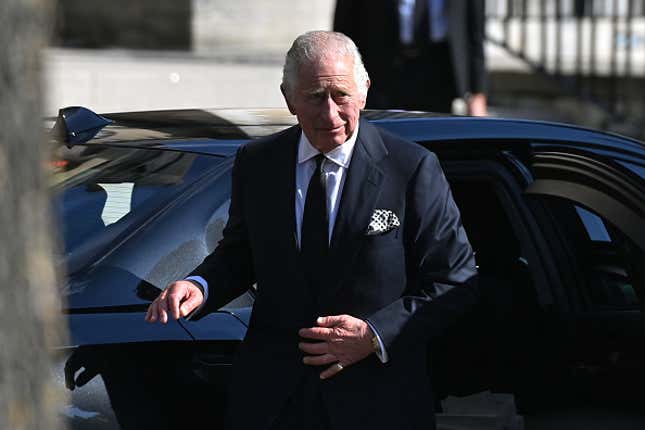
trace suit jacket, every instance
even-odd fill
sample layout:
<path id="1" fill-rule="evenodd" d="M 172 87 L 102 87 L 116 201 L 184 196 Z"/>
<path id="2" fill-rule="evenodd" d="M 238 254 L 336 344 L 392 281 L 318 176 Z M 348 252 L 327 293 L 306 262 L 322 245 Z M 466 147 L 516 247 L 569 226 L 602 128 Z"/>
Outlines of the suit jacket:
<path id="1" fill-rule="evenodd" d="M 474 258 L 445 178 L 434 154 L 413 143 L 407 142 L 361 120 L 358 136 L 347 175 L 331 240 L 329 260 L 320 266 L 324 289 L 316 294 L 308 287 L 300 262 L 296 240 L 294 198 L 297 145 L 301 131 L 298 126 L 240 147 L 234 166 L 229 219 L 218 248 L 191 274 L 204 277 L 209 284 L 209 297 L 203 312 L 214 311 L 257 282 L 257 294 L 247 334 L 234 367 L 230 411 L 234 428 L 258 430 L 268 428 L 302 378 L 312 372 L 320 373 L 323 368 L 302 365 L 298 333 L 299 328 L 315 326 L 316 316 L 348 314 L 369 320 L 377 329 L 387 348 L 390 359 L 385 365 L 374 355 L 350 366 L 331 379 L 320 382 L 319 390 L 328 411 L 333 429 L 380 428 L 429 428 L 434 421 L 426 365 L 426 342 L 429 337 L 440 332 L 475 301 L 476 294 L 470 282 L 475 274 Z M 402 226 L 381 235 L 365 235 L 374 209 L 389 209 L 398 215 Z"/>
<path id="2" fill-rule="evenodd" d="M 372 79 L 373 89 L 389 94 L 395 80 L 405 78 L 399 75 L 395 65 L 400 59 L 399 16 L 397 8 L 398 0 L 337 0 L 334 18 L 334 30 L 344 33 L 354 41 L 360 50 L 367 69 Z M 454 96 L 462 96 L 467 93 L 480 93 L 486 91 L 486 72 L 483 42 L 485 33 L 485 0 L 446 0 L 448 23 L 447 41 L 449 46 L 451 63 L 457 92 Z"/>

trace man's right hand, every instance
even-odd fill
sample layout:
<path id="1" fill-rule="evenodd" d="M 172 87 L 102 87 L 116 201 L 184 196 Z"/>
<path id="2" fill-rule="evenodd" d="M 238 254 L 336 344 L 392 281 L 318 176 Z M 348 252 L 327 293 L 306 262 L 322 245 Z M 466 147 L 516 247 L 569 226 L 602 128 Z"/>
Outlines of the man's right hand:
<path id="1" fill-rule="evenodd" d="M 145 317 L 146 321 L 153 323 L 158 321 L 165 325 L 171 317 L 177 320 L 181 317 L 185 317 L 197 308 L 203 303 L 204 298 L 202 290 L 193 283 L 189 281 L 182 280 L 174 282 L 164 289 L 161 293 L 150 305 Z"/>

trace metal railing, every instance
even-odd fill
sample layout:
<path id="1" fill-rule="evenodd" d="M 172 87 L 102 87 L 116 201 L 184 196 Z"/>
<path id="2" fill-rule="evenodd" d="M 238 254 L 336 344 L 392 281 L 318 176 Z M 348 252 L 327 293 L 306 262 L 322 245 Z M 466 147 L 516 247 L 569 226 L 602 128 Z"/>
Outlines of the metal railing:
<path id="1" fill-rule="evenodd" d="M 537 72 L 557 80 L 563 89 L 569 93 L 595 103 L 614 117 L 625 117 L 630 115 L 630 103 L 626 101 L 634 96 L 630 93 L 636 87 L 635 80 L 645 77 L 645 0 L 486 0 L 487 39 L 502 47 L 513 56 L 520 59 Z"/>

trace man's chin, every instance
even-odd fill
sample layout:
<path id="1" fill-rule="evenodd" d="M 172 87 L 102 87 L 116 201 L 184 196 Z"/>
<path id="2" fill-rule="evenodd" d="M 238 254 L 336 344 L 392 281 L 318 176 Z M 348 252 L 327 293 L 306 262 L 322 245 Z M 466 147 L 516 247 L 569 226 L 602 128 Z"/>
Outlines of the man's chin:
<path id="1" fill-rule="evenodd" d="M 314 144 L 312 141 L 312 145 L 320 151 L 323 152 L 328 152 L 341 145 L 346 141 L 346 137 L 343 133 L 339 135 L 328 135 L 323 137 L 321 136 Z"/>

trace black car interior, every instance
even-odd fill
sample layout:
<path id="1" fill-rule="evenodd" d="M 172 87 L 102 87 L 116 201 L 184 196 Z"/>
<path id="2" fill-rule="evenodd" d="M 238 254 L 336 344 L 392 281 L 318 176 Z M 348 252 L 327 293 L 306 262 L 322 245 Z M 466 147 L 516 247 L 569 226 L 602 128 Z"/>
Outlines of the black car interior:
<path id="1" fill-rule="evenodd" d="M 539 199 L 523 197 L 497 174 L 492 162 L 490 172 L 481 171 L 468 173 L 467 162 L 454 170 L 449 162 L 444 162 L 444 168 L 478 264 L 481 300 L 468 316 L 449 329 L 447 333 L 431 342 L 429 354 L 437 397 L 468 395 L 486 390 L 514 393 L 518 409 L 523 413 L 539 413 L 547 405 L 584 405 L 607 402 L 607 395 L 626 405 L 631 399 L 638 399 L 638 382 L 643 380 L 642 366 L 636 364 L 643 356 L 642 342 L 637 342 L 638 330 L 640 285 L 636 250 L 618 230 L 598 218 L 596 227 L 584 222 L 583 210 L 571 202 L 555 198 Z M 546 304 L 538 295 L 544 283 L 540 277 L 550 270 L 567 285 L 549 285 L 563 292 Z M 530 224 L 516 215 L 517 206 L 530 204 L 539 238 L 526 232 Z M 547 247 L 554 260 L 548 266 L 527 252 L 529 242 L 541 242 L 530 246 Z M 592 342 L 600 336 L 608 340 L 601 345 Z M 614 352 L 607 350 L 607 345 L 613 345 Z"/>
<path id="2" fill-rule="evenodd" d="M 489 175 L 479 172 L 475 175 L 451 172 L 450 166 L 445 166 L 455 201 L 460 209 L 463 224 L 474 250 L 479 272 L 480 303 L 468 315 L 430 345 L 431 366 L 433 370 L 433 382 L 439 399 L 449 395 L 466 395 L 490 389 L 505 392 L 519 392 L 518 378 L 527 375 L 523 368 L 528 365 L 532 347 L 527 341 L 539 327 L 540 312 L 533 278 L 529 269 L 527 256 L 523 254 L 521 244 L 510 216 L 509 199 L 504 197 L 504 184 L 492 170 Z"/>

